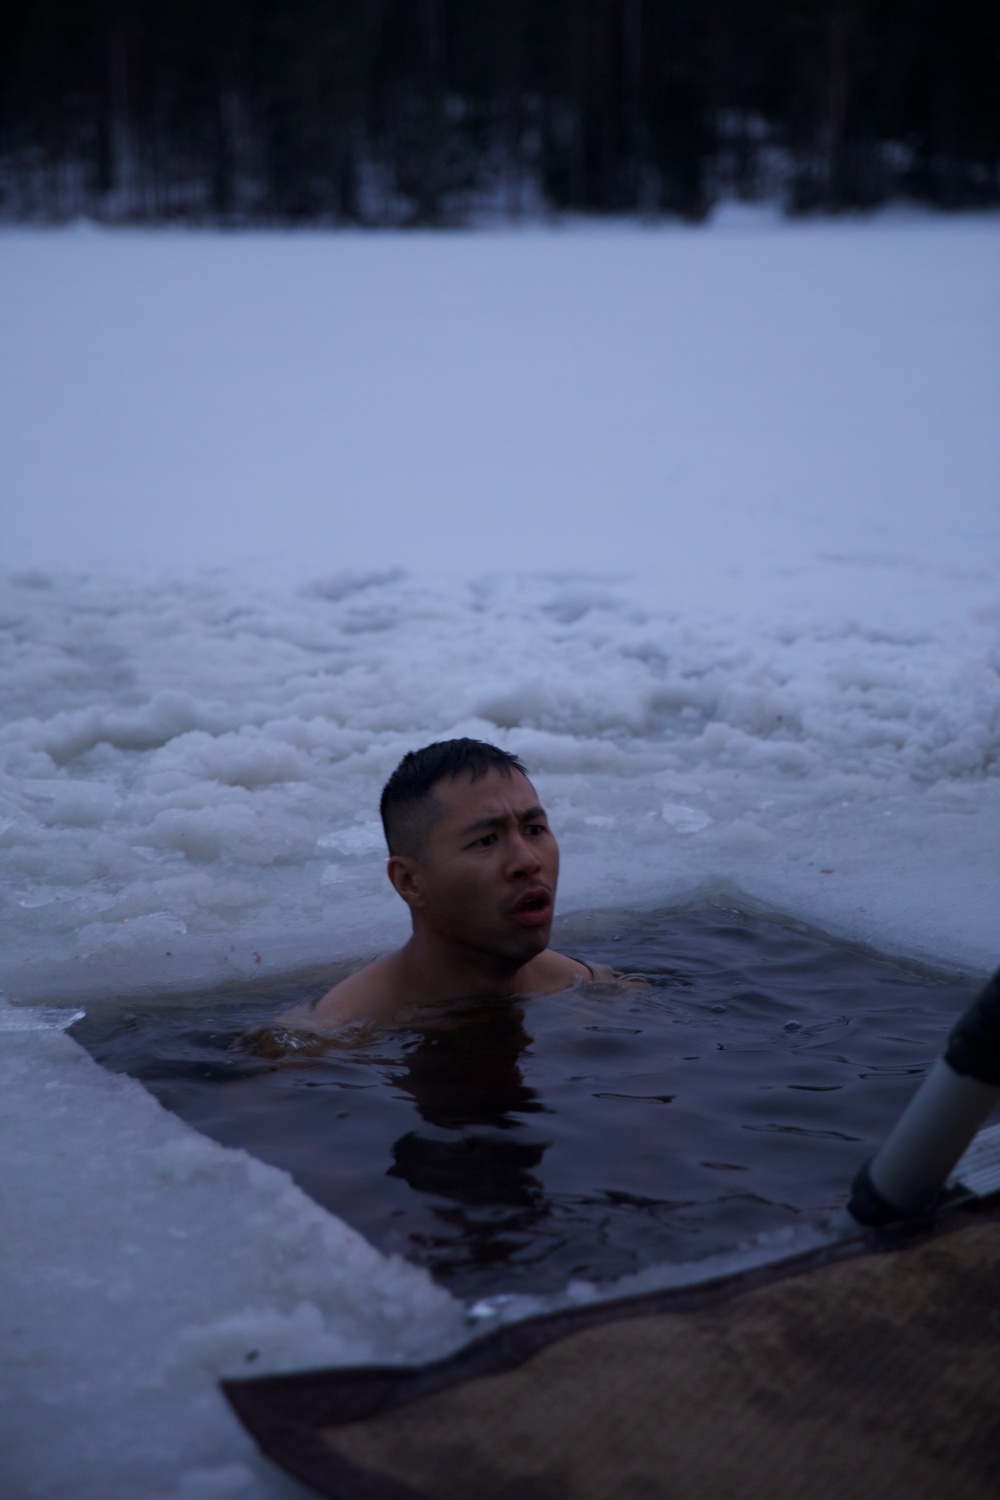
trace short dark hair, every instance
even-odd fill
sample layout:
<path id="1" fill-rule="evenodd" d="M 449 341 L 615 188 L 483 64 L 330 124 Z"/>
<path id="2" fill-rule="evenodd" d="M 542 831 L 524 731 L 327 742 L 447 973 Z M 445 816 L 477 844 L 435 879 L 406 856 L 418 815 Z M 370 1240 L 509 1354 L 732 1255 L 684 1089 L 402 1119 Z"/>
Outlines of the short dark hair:
<path id="1" fill-rule="evenodd" d="M 527 775 L 526 768 L 517 756 L 486 742 L 470 738 L 457 738 L 430 744 L 405 755 L 388 780 L 381 794 L 380 813 L 390 854 L 416 854 L 420 848 L 426 828 L 426 814 L 434 785 L 443 779 L 452 779 L 466 773 L 475 781 L 495 769 L 508 776 L 518 773 Z"/>

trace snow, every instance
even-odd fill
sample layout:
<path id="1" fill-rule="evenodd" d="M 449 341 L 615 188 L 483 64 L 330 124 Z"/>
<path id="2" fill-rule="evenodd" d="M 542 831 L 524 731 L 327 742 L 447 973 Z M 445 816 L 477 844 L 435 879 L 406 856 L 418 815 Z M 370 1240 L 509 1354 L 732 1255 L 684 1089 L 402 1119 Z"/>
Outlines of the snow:
<path id="1" fill-rule="evenodd" d="M 505 743 L 524 757 L 550 810 L 564 850 L 563 908 L 667 904 L 720 879 L 844 934 L 914 955 L 986 967 L 996 954 L 1000 624 L 996 570 L 983 566 L 957 581 L 927 568 L 913 609 L 901 591 L 869 612 L 773 608 L 771 616 L 646 602 L 641 584 L 539 575 L 451 583 L 406 579 L 364 584 L 336 599 L 273 585 L 247 594 L 229 580 L 148 583 L 67 577 L 7 585 L 2 606 L 16 645 L 9 658 L 2 696 L 18 708 L 0 736 L 6 814 L 2 884 L 11 926 L 0 972 L 13 999 L 67 1002 L 195 988 L 377 950 L 404 932 L 404 911 L 387 886 L 376 807 L 381 783 L 408 747 L 463 732 Z M 841 564 L 809 559 L 801 567 L 822 585 Z"/>
<path id="2" fill-rule="evenodd" d="M 480 233 L 245 233 L 8 229 L 0 232 L 5 294 L 0 319 L 0 450 L 4 455 L 4 553 L 8 567 L 190 574 L 193 566 L 255 564 L 288 579 L 401 566 L 418 574 L 571 569 L 650 572 L 684 604 L 697 601 L 731 569 L 772 571 L 824 552 L 974 569 L 996 534 L 997 216 L 787 224 L 760 212 L 724 215 L 707 229 L 626 226 Z"/>
<path id="3" fill-rule="evenodd" d="M 406 748 L 457 732 L 483 735 L 523 755 L 550 810 L 562 847 L 565 932 L 590 908 L 664 906 L 706 889 L 729 889 L 884 949 L 982 970 L 997 962 L 1000 897 L 1000 431 L 1000 219 L 888 215 L 872 221 L 793 225 L 731 212 L 706 229 L 626 227 L 400 235 L 5 230 L 0 236 L 3 493 L 0 688 L 0 885 L 5 931 L 0 986 L 33 1015 L 299 971 L 376 951 L 403 933 L 403 912 L 385 886 L 376 805 L 380 785 Z M 129 1081 L 107 1075 L 48 1020 L 0 1027 L 2 1245 L 4 1479 L 14 1496 L 191 1499 L 297 1494 L 254 1453 L 214 1390 L 218 1373 L 325 1362 L 432 1356 L 462 1336 L 461 1309 L 414 1268 L 387 1261 L 273 1170 L 198 1137 Z"/>
<path id="4" fill-rule="evenodd" d="M 2 1317 L 5 1379 L 0 1391 L 0 1472 L 11 1500 L 37 1496 L 188 1500 L 302 1493 L 297 1485 L 279 1483 L 230 1416 L 216 1385 L 217 1373 L 387 1360 L 449 1349 L 464 1329 L 459 1306 L 415 1268 L 385 1257 L 301 1193 L 284 1173 L 207 1140 L 159 1107 L 137 1082 L 105 1072 L 65 1035 L 6 1036 L 0 1058 L 4 1220 Z M 44 1161 L 44 1189 L 36 1182 Z"/>

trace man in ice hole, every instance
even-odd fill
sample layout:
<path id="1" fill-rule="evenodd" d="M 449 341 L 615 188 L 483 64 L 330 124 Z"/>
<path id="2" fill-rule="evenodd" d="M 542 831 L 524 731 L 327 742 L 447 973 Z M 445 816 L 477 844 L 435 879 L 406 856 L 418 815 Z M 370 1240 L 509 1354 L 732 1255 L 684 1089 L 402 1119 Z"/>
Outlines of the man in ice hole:
<path id="1" fill-rule="evenodd" d="M 390 855 L 386 873 L 395 890 L 411 909 L 412 935 L 405 945 L 334 986 L 308 1015 L 335 1023 L 360 1019 L 389 1026 L 407 1014 L 448 1007 L 463 1001 L 480 1002 L 556 992 L 582 981 L 613 978 L 613 971 L 584 963 L 548 948 L 559 867 L 559 849 L 536 792 L 517 756 L 472 738 L 433 743 L 404 757 L 383 789 L 380 810 Z"/>

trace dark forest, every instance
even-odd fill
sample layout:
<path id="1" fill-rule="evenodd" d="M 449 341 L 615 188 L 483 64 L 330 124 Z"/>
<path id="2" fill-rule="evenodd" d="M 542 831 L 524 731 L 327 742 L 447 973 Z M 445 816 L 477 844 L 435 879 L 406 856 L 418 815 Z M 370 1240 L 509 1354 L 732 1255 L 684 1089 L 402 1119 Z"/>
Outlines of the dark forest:
<path id="1" fill-rule="evenodd" d="M 450 224 L 474 218 L 574 212 L 703 218 L 722 197 L 779 199 L 789 212 L 862 210 L 901 196 L 950 210 L 1000 202 L 1000 6 L 990 0 L 298 0 L 0 0 L 0 214 L 8 218 L 54 219 L 85 214 L 108 220 L 240 223 Z"/>

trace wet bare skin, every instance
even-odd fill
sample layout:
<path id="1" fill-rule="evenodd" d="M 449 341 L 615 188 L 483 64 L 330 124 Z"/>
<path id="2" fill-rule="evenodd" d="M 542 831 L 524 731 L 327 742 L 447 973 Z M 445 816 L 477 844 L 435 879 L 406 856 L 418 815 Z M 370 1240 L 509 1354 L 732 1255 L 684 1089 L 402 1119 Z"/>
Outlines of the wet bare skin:
<path id="1" fill-rule="evenodd" d="M 523 775 L 492 770 L 474 781 L 469 774 L 441 781 L 433 788 L 434 816 L 417 855 L 394 855 L 389 859 L 386 874 L 410 909 L 414 933 L 403 948 L 382 958 L 333 987 L 312 1009 L 298 1008 L 281 1018 L 285 1024 L 321 1029 L 359 1021 L 389 1028 L 515 997 L 550 994 L 596 978 L 612 978 L 611 970 L 597 971 L 548 947 L 559 868 L 559 849 L 533 786 Z"/>

